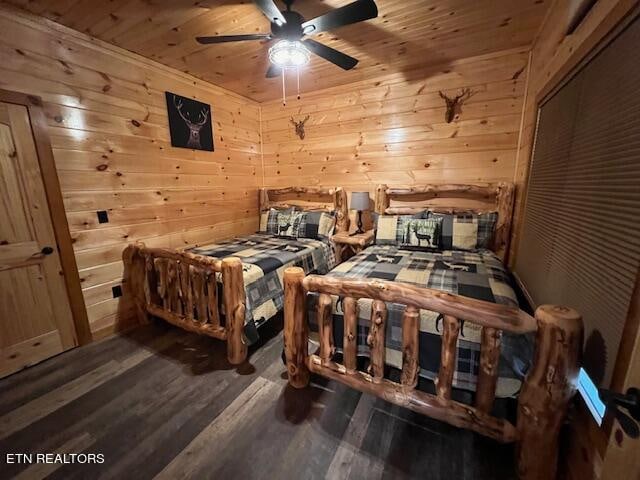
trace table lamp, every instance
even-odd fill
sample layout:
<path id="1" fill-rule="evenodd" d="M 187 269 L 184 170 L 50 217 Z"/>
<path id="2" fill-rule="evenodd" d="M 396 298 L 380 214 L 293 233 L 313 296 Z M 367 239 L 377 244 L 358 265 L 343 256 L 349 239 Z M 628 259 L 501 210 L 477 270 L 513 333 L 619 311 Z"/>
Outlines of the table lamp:
<path id="1" fill-rule="evenodd" d="M 357 231 L 353 234 L 359 234 L 364 233 L 362 221 L 362 212 L 369 210 L 370 201 L 369 196 L 369 192 L 352 192 L 351 197 L 350 208 L 357 211 Z"/>

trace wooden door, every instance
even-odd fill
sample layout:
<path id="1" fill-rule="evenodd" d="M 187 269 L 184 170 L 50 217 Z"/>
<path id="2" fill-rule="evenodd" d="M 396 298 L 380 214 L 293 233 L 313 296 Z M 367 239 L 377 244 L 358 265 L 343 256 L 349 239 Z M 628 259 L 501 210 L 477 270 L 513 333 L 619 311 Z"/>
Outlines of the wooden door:
<path id="1" fill-rule="evenodd" d="M 625 392 L 630 388 L 640 388 L 640 270 L 636 275 L 636 281 L 633 295 L 616 364 L 616 369 L 612 383 L 613 390 L 619 392 Z M 622 430 L 617 420 L 612 419 L 612 423 L 602 465 L 602 471 L 601 480 L 615 479 L 640 480 L 640 438 L 635 439 L 623 434 Z"/>
<path id="2" fill-rule="evenodd" d="M 568 480 L 640 480 L 640 438 L 633 438 L 625 434 L 622 427 L 608 407 L 602 426 L 598 426 L 581 398 L 572 419 L 566 441 L 565 450 L 561 459 L 561 470 L 566 474 L 560 478 Z M 611 391 L 622 393 L 633 387 L 640 388 L 640 271 L 638 271 L 634 288 L 611 383 Z"/>
<path id="3" fill-rule="evenodd" d="M 77 345 L 75 329 L 40 167 L 28 110 L 24 105 L 0 102 L 0 378 Z"/>

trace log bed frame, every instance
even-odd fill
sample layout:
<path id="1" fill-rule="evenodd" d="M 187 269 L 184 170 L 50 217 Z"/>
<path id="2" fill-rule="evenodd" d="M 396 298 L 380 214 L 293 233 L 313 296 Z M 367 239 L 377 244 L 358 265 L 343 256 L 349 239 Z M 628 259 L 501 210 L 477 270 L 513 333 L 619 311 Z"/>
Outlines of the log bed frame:
<path id="1" fill-rule="evenodd" d="M 227 360 L 234 365 L 243 363 L 247 357 L 247 346 L 243 337 L 246 302 L 241 259 L 231 256 L 222 260 L 175 249 L 146 247 L 142 242 L 128 246 L 123 253 L 125 268 L 124 282 L 125 292 L 133 301 L 139 323 L 146 323 L 150 314 L 185 330 L 227 341 Z M 294 206 L 315 210 L 336 211 L 336 232 L 348 230 L 347 196 L 342 188 L 319 188 L 289 187 L 278 189 L 259 189 L 260 213 L 272 207 L 280 208 Z M 222 283 L 222 301 L 218 300 L 218 277 Z"/>
<path id="2" fill-rule="evenodd" d="M 583 335 L 582 319 L 577 312 L 566 307 L 547 305 L 539 306 L 534 317 L 516 308 L 392 281 L 348 279 L 310 275 L 305 277 L 301 268 L 290 268 L 285 271 L 285 350 L 289 382 L 293 387 L 302 388 L 308 385 L 312 372 L 457 427 L 468 429 L 501 442 L 516 442 L 518 476 L 524 480 L 548 480 L 556 477 L 558 434 L 570 400 L 575 393 Z M 494 248 L 503 259 L 506 255 L 513 204 L 513 184 L 489 185 L 433 185 L 399 188 L 380 185 L 376 191 L 376 209 L 378 213 L 410 213 L 425 207 L 391 206 L 390 201 L 398 197 L 406 201 L 462 198 L 475 203 L 474 211 L 498 210 L 499 217 Z M 516 425 L 491 415 L 496 388 L 502 331 L 517 333 L 536 332 L 536 349 L 532 365 L 519 395 Z M 474 406 L 452 400 L 451 393 L 456 357 L 456 346 L 462 320 L 482 326 L 480 364 Z M 435 384 L 435 395 L 416 390 L 419 370 L 418 360 L 420 308 L 444 314 L 440 369 Z M 407 305 L 402 321 L 402 368 L 400 384 L 384 378 L 387 308 L 385 302 Z M 370 331 L 367 340 L 370 351 L 369 372 L 357 371 L 357 336 L 358 302 L 360 298 L 372 299 Z M 331 295 L 343 296 L 344 331 L 342 364 L 334 360 L 332 302 Z M 320 345 L 317 354 L 308 354 L 308 327 L 305 303 L 308 292 L 319 293 L 316 309 Z M 469 211 L 469 206 L 435 206 L 439 210 L 455 212 Z"/>

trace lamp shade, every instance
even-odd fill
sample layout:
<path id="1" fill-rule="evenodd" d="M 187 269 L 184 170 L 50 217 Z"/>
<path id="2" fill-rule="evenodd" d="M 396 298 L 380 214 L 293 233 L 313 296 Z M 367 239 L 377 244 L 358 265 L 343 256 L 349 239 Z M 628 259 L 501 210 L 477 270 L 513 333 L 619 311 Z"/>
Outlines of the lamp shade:
<path id="1" fill-rule="evenodd" d="M 369 192 L 352 192 L 351 197 L 350 207 L 352 210 L 365 211 L 369 210 L 370 201 L 369 196 Z"/>

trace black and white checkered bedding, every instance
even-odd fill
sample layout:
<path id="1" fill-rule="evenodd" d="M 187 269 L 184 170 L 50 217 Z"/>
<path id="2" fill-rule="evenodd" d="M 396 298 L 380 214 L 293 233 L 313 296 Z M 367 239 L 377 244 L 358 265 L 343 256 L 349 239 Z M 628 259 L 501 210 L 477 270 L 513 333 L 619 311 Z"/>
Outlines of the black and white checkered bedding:
<path id="1" fill-rule="evenodd" d="M 245 334 L 250 344 L 258 340 L 257 328 L 283 308 L 283 274 L 285 269 L 292 266 L 303 267 L 305 274 L 325 274 L 335 266 L 334 247 L 330 241 L 305 238 L 293 239 L 258 233 L 253 235 L 219 243 L 206 245 L 191 249 L 191 252 L 221 259 L 230 256 L 239 257 L 243 263 L 243 272 L 246 294 L 246 307 Z"/>
<path id="2" fill-rule="evenodd" d="M 467 251 L 452 250 L 441 251 L 408 250 L 393 246 L 374 245 L 333 269 L 328 275 L 333 277 L 390 280 L 441 290 L 468 297 L 513 306 L 518 306 L 509 275 L 496 255 L 489 250 Z M 497 389 L 496 394 L 500 397 L 515 396 L 519 390 L 533 354 L 533 339 L 531 335 L 519 335 L 503 332 Z M 463 322 L 458 341 L 457 362 L 454 377 L 454 387 L 474 391 L 478 372 L 480 348 L 480 327 L 470 322 Z M 435 380 L 440 364 L 442 323 L 442 316 L 434 312 L 421 310 L 419 345 L 420 376 Z M 386 332 L 386 362 L 399 369 L 402 364 L 402 349 L 401 322 L 404 309 L 403 305 L 387 303 L 388 317 Z M 370 350 L 366 343 L 370 323 L 371 299 L 359 299 L 358 354 L 367 356 Z M 335 343 L 337 348 L 342 347 L 343 325 L 342 299 L 334 295 L 333 302 Z M 315 307 L 317 302 L 317 294 L 311 292 L 307 303 L 312 329 L 316 329 Z"/>

